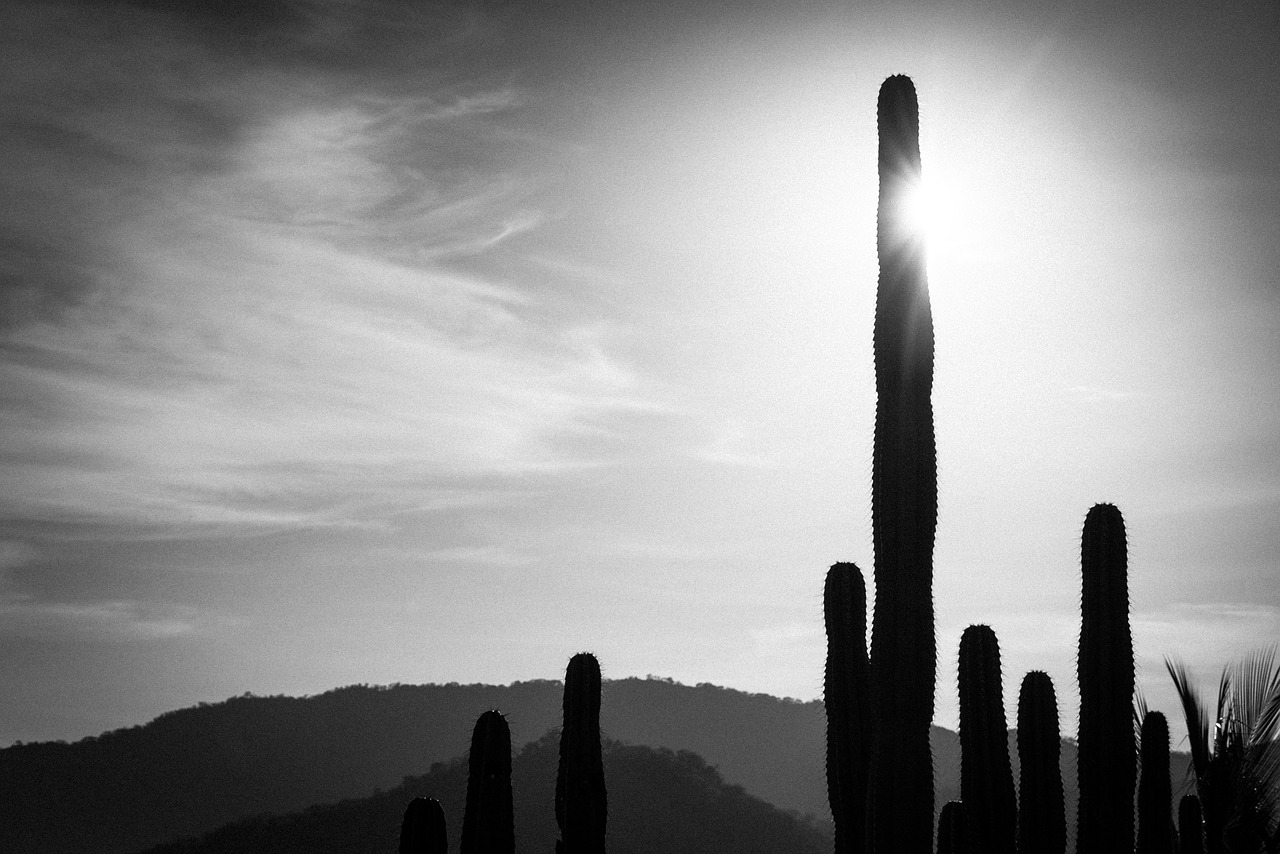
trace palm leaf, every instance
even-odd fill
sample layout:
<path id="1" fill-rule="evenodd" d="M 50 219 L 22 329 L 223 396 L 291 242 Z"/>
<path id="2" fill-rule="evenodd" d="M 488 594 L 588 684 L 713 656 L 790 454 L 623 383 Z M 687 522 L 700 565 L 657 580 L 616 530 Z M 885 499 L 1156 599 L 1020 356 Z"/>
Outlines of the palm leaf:
<path id="1" fill-rule="evenodd" d="M 1198 781 L 1207 779 L 1209 771 L 1210 747 L 1208 721 L 1204 706 L 1197 690 L 1192 683 L 1185 664 L 1179 660 L 1166 658 L 1165 663 L 1172 680 L 1181 705 L 1188 733 L 1188 744 L 1192 759 L 1192 769 Z"/>
<path id="2" fill-rule="evenodd" d="M 1254 652 L 1240 663 L 1236 676 L 1236 713 L 1244 728 L 1245 740 L 1241 766 L 1241 777 L 1248 800 L 1247 806 L 1259 836 L 1264 839 L 1277 833 L 1280 822 L 1280 742 L 1277 738 L 1277 729 L 1280 724 L 1280 667 L 1276 667 L 1275 646 Z"/>

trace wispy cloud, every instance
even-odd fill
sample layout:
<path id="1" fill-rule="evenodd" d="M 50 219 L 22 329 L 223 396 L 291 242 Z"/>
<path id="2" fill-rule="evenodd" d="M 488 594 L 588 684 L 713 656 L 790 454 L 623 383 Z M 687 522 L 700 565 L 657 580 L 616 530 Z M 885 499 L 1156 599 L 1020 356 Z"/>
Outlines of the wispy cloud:
<path id="1" fill-rule="evenodd" d="M 135 601 L 63 602 L 39 602 L 22 595 L 0 596 L 0 616 L 4 619 L 6 635 L 37 637 L 47 635 L 88 637 L 101 641 L 162 640 L 191 634 L 198 630 L 198 618 L 195 609 L 183 606 L 166 606 Z"/>
<path id="2" fill-rule="evenodd" d="M 52 222 L 28 241 L 42 241 L 34 264 L 75 271 L 75 288 L 31 297 L 62 304 L 56 312 L 29 315 L 5 335 L 0 378 L 11 392 L 1 408 L 0 468 L 12 485 L 3 510 L 12 517 L 199 528 L 353 524 L 397 507 L 433 500 L 433 482 L 446 477 L 514 473 L 598 462 L 608 443 L 580 438 L 610 433 L 613 421 L 660 408 L 637 388 L 633 372 L 610 349 L 610 327 L 593 320 L 567 320 L 536 287 L 459 272 L 449 260 L 494 250 L 543 221 L 535 196 L 541 180 L 528 152 L 512 142 L 505 116 L 521 102 L 516 88 L 469 79 L 428 82 L 411 96 L 379 83 L 319 87 L 276 67 L 240 66 L 225 83 L 211 79 L 222 58 L 200 41 L 170 37 L 150 60 L 107 66 L 120 50 L 92 52 L 80 68 L 35 83 L 38 95 L 19 108 L 20 118 L 75 147 L 85 241 Z M 64 204 L 57 153 L 40 141 L 11 142 L 39 167 L 34 175 L 6 174 L 43 210 Z M 29 38 L 28 51 L 47 48 L 61 28 L 89 47 L 91 34 L 52 20 Z M 300 31 L 315 39 L 323 21 L 312 14 Z M 29 267 L 17 275 L 38 290 L 43 279 Z M 100 98 L 78 107 L 74 90 L 90 91 Z M 98 55 L 106 69 L 103 81 L 88 76 Z M 133 96 L 126 77 L 150 97 Z M 198 133 L 217 119 L 219 133 Z M 132 48 L 149 55 L 145 39 Z"/>

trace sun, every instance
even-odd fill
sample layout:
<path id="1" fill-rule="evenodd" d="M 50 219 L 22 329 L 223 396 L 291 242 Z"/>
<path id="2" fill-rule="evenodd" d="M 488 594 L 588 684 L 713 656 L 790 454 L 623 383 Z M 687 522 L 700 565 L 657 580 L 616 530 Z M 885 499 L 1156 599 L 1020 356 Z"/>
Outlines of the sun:
<path id="1" fill-rule="evenodd" d="M 988 198 L 968 185 L 959 173 L 942 170 L 927 171 L 905 196 L 902 202 L 908 229 L 918 238 L 923 240 L 931 278 L 938 274 L 952 273 L 983 260 L 990 253 L 989 227 L 993 206 Z"/>
<path id="2" fill-rule="evenodd" d="M 956 182 L 947 176 L 926 174 L 912 188 L 904 200 L 905 214 L 911 228 L 915 233 L 923 235 L 928 245 L 946 244 L 963 230 L 962 215 L 962 193 Z"/>

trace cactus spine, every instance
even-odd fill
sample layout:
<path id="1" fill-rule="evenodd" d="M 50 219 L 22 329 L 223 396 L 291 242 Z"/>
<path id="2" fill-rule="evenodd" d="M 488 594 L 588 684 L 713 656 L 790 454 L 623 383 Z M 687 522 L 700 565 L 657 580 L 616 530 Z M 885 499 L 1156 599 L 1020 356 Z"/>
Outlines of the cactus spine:
<path id="1" fill-rule="evenodd" d="M 439 800 L 417 797 L 412 800 L 407 807 L 403 818 L 399 842 L 399 854 L 446 854 L 448 847 L 445 817 Z"/>
<path id="2" fill-rule="evenodd" d="M 937 854 L 970 854 L 969 840 L 965 804 L 959 801 L 950 801 L 943 806 L 939 816 L 938 829 Z"/>
<path id="3" fill-rule="evenodd" d="M 933 366 L 933 328 L 926 276 L 924 243 L 906 216 L 905 203 L 921 177 L 917 94 L 910 78 L 897 74 L 882 83 L 878 101 L 878 174 L 877 245 L 879 264 L 873 339 L 877 395 L 872 468 L 872 514 L 876 597 L 873 621 L 870 672 L 873 723 L 869 802 L 869 849 L 880 854 L 923 854 L 932 850 L 933 772 L 929 740 L 936 676 L 936 648 L 932 594 L 932 559 L 937 513 L 936 453 L 931 402 Z"/>
<path id="4" fill-rule="evenodd" d="M 1024 678 L 1020 688 L 1017 711 L 1017 747 L 1020 763 L 1018 823 L 1018 854 L 1064 854 L 1066 847 L 1066 831 L 1064 789 L 1060 768 L 1060 739 L 1059 718 L 1054 686 L 1048 674 L 1041 671 L 1030 671 Z"/>
<path id="5" fill-rule="evenodd" d="M 1082 540 L 1082 625 L 1078 655 L 1078 674 L 1080 689 L 1080 717 L 1078 765 L 1079 795 L 1077 843 L 1078 854 L 1129 854 L 1134 848 L 1133 798 L 1136 773 L 1136 750 L 1131 708 L 1135 677 L 1133 652 L 1128 613 L 1126 533 L 1122 514 L 1113 504 L 1096 504 L 1086 515 Z"/>
<path id="6" fill-rule="evenodd" d="M 1205 844 L 1201 805 L 1199 799 L 1196 795 L 1187 795 L 1181 798 L 1179 805 L 1179 845 L 1178 850 L 1180 854 L 1205 854 Z"/>
<path id="7" fill-rule="evenodd" d="M 1008 748 L 1008 738 L 1003 700 L 999 648 L 995 633 L 986 625 L 971 625 L 962 632 L 959 656 L 959 677 L 961 764 L 961 795 L 966 811 L 972 851 L 988 854 L 1012 854 L 1015 850 L 1016 822 L 1016 804 Z"/>
<path id="8" fill-rule="evenodd" d="M 824 698 L 827 721 L 827 746 L 826 769 L 830 807 L 832 811 L 836 854 L 862 854 L 865 850 L 866 795 L 870 747 L 868 728 L 868 661 L 866 647 L 866 602 L 865 583 L 859 568 L 853 563 L 836 563 L 828 570 L 824 590 L 824 610 L 827 639 Z"/>
<path id="9" fill-rule="evenodd" d="M 556 854 L 604 854 L 607 817 L 607 803 L 600 734 L 601 674 L 597 659 L 591 653 L 580 653 L 572 657 L 566 671 L 563 704 L 563 725 L 561 733 L 555 797 L 555 813 L 561 836 L 556 845 Z"/>
<path id="10" fill-rule="evenodd" d="M 470 747 L 467 795 L 460 844 L 460 854 L 514 854 L 514 829 L 511 781 L 511 742 L 508 724 L 500 712 L 492 710 L 482 713 L 474 728 Z"/>
<path id="11" fill-rule="evenodd" d="M 1137 854 L 1167 854 L 1173 850 L 1173 824 L 1171 811 L 1170 750 L 1168 724 L 1162 712 L 1152 711 L 1145 715 L 1142 722 L 1140 752 L 1141 771 L 1137 795 Z"/>

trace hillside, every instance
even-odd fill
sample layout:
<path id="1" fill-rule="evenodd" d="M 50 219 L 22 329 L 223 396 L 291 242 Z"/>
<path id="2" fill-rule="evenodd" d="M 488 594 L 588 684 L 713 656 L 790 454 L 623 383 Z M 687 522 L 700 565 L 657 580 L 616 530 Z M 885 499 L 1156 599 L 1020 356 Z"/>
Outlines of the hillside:
<path id="1" fill-rule="evenodd" d="M 508 714 L 516 748 L 560 724 L 561 683 L 535 680 L 511 685 L 352 686 L 305 698 L 244 696 L 167 713 L 148 723 L 76 742 L 15 745 L 0 751 L 0 798 L 6 817 L 0 824 L 0 850 L 21 854 L 117 854 L 200 833 L 252 814 L 293 812 L 315 804 L 366 795 L 464 753 L 474 720 L 483 709 L 498 708 Z M 824 815 L 826 809 L 822 757 L 825 728 L 821 707 L 709 686 L 689 687 L 657 679 L 607 681 L 603 689 L 602 727 L 607 738 L 698 753 L 718 767 L 726 779 L 783 808 Z"/>
<path id="2" fill-rule="evenodd" d="M 251 815 L 292 813 L 312 805 L 367 795 L 465 753 L 474 719 L 486 708 L 499 708 L 508 714 L 516 749 L 560 724 L 561 684 L 537 680 L 509 685 L 352 686 L 305 698 L 245 696 L 168 713 L 147 724 L 76 742 L 17 745 L 0 751 L 0 803 L 4 804 L 0 850 L 17 854 L 119 854 L 202 833 Z M 825 719 L 822 706 L 705 685 L 691 687 L 656 679 L 623 679 L 603 684 L 602 728 L 609 739 L 700 754 L 730 783 L 781 808 L 828 819 L 824 770 Z M 956 734 L 935 727 L 933 737 L 938 803 L 959 797 L 959 746 Z M 1069 802 L 1074 802 L 1074 747 L 1064 742 L 1063 767 Z"/>
<path id="3" fill-rule="evenodd" d="M 766 854 L 781 851 L 812 854 L 829 851 L 832 839 L 823 830 L 727 784 L 700 757 L 691 753 L 607 743 L 604 756 L 609 790 L 609 850 L 614 854 L 653 852 Z M 426 776 L 407 779 L 393 790 L 362 799 L 320 806 L 290 816 L 255 818 L 223 827 L 200 838 L 150 849 L 146 854 L 272 854 L 305 850 L 311 854 L 381 854 L 396 850 L 400 822 L 407 801 L 418 795 L 438 798 L 445 808 L 452 850 L 457 850 L 466 788 L 466 765 L 461 759 L 435 765 Z M 512 777 L 517 853 L 554 851 L 557 834 L 553 804 L 559 736 L 549 732 L 545 738 L 527 745 L 513 760 Z"/>

